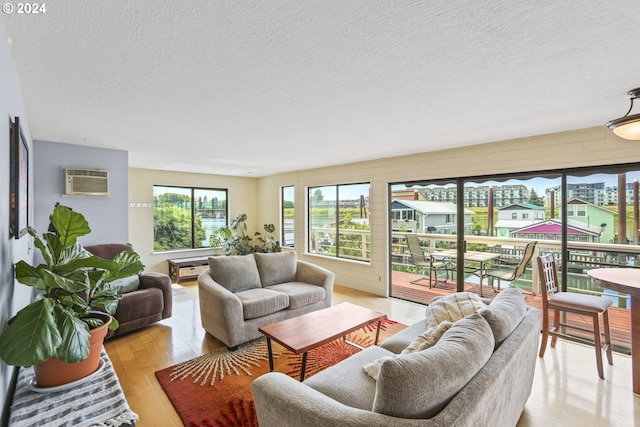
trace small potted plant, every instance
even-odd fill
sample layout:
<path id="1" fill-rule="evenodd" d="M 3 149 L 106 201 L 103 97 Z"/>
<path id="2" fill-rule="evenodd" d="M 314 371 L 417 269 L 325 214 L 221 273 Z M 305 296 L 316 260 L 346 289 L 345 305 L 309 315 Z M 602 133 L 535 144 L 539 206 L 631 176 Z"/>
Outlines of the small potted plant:
<path id="1" fill-rule="evenodd" d="M 229 227 L 224 227 L 218 231 L 223 241 L 223 246 L 227 255 L 247 255 L 253 253 L 266 253 L 281 252 L 280 242 L 271 235 L 275 232 L 275 226 L 272 224 L 266 224 L 263 226 L 265 234 L 263 236 L 261 232 L 255 232 L 253 236 L 247 235 L 246 214 L 240 214 L 234 219 Z"/>
<path id="2" fill-rule="evenodd" d="M 56 232 L 48 232 L 39 237 L 34 229 L 29 226 L 28 231 L 42 255 L 44 263 L 34 267 L 22 260 L 15 264 L 15 277 L 22 284 L 35 287 L 40 293 L 35 300 L 17 313 L 8 323 L 8 327 L 0 336 L 0 358 L 9 365 L 34 367 L 38 387 L 49 387 L 71 382 L 87 376 L 98 369 L 103 339 L 108 329 L 116 329 L 119 323 L 112 317 L 121 298 L 109 283 L 114 280 L 139 274 L 145 268 L 136 252 L 123 252 L 111 261 L 89 254 L 76 239 L 92 231 L 83 215 L 61 205 L 57 205 L 49 219 Z M 54 379 L 45 379 L 46 367 L 52 365 L 55 372 L 69 367 L 72 371 Z M 97 335 L 92 341 L 91 334 Z"/>

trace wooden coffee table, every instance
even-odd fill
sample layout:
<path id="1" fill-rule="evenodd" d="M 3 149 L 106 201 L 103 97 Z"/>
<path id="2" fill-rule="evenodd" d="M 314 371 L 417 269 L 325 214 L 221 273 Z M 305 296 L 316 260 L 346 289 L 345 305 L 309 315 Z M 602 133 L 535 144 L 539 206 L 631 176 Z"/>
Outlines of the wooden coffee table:
<path id="1" fill-rule="evenodd" d="M 344 302 L 334 306 L 261 327 L 258 330 L 267 337 L 270 371 L 274 371 L 274 366 L 271 340 L 274 340 L 295 354 L 303 354 L 300 381 L 304 380 L 307 352 L 322 345 L 342 337 L 344 341 L 359 348 L 363 348 L 346 340 L 346 335 L 370 323 L 377 322 L 375 345 L 378 341 L 381 321 L 387 317 L 385 314 L 349 303 Z"/>

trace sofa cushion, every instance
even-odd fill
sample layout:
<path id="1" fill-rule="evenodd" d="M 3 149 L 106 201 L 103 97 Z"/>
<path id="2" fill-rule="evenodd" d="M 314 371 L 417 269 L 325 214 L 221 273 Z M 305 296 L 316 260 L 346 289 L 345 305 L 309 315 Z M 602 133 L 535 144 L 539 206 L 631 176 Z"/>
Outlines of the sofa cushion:
<path id="1" fill-rule="evenodd" d="M 138 275 L 128 277 L 114 280 L 110 282 L 111 287 L 116 290 L 117 293 L 121 295 L 127 293 L 137 290 L 140 284 L 140 280 Z"/>
<path id="2" fill-rule="evenodd" d="M 431 327 L 427 323 L 426 317 L 417 321 L 406 328 L 396 333 L 382 342 L 380 346 L 397 354 L 400 353 L 413 342 L 416 337 Z"/>
<path id="3" fill-rule="evenodd" d="M 263 287 L 269 286 L 277 284 L 295 281 L 296 276 L 297 264 L 296 252 L 292 251 L 287 251 L 278 253 L 258 253 L 254 254 L 261 282 Z"/>
<path id="4" fill-rule="evenodd" d="M 325 296 L 325 291 L 323 287 L 299 282 L 288 282 L 267 287 L 264 289 L 268 289 L 284 293 L 289 296 L 289 309 L 294 309 L 315 303 L 324 300 Z"/>
<path id="5" fill-rule="evenodd" d="M 455 322 L 476 311 L 486 306 L 486 305 L 477 294 L 468 292 L 457 292 L 432 301 L 426 309 L 425 314 L 428 326 L 434 326 L 444 321 Z"/>
<path id="6" fill-rule="evenodd" d="M 376 391 L 376 382 L 364 372 L 361 366 L 393 354 L 389 351 L 377 346 L 370 346 L 361 351 L 354 354 L 333 366 L 321 371 L 304 381 L 304 384 L 345 405 L 371 412 Z"/>
<path id="7" fill-rule="evenodd" d="M 519 288 L 513 287 L 507 287 L 500 292 L 491 302 L 487 307 L 483 308 L 479 311 L 489 324 L 494 334 L 495 344 L 496 348 L 507 338 L 522 320 L 526 313 L 526 304 L 523 296 Z"/>
<path id="8" fill-rule="evenodd" d="M 161 321 L 161 314 L 164 308 L 164 298 L 162 290 L 155 288 L 146 288 L 124 294 L 122 299 L 119 304 L 114 317 L 122 324 L 130 322 L 141 321 L 140 326 L 152 323 L 147 320 L 155 315 L 160 316 Z M 124 330 L 117 329 L 117 333 L 122 333 Z"/>
<path id="9" fill-rule="evenodd" d="M 243 309 L 243 316 L 245 320 L 256 318 L 271 314 L 284 309 L 288 307 L 289 303 L 289 299 L 286 294 L 272 290 L 261 288 L 255 288 L 238 292 L 235 294 L 241 301 Z"/>
<path id="10" fill-rule="evenodd" d="M 485 319 L 478 313 L 474 313 L 457 322 L 444 333 L 436 345 L 426 350 L 387 359 L 382 364 L 376 385 L 376 393 L 373 407 L 373 411 L 391 416 L 403 418 L 430 418 L 440 412 L 449 402 L 485 364 L 492 354 L 494 347 L 494 339 L 492 331 Z"/>
<path id="11" fill-rule="evenodd" d="M 210 274 L 217 283 L 234 293 L 245 290 L 261 287 L 260 278 L 254 256 L 252 255 L 221 256 L 209 257 Z"/>
<path id="12" fill-rule="evenodd" d="M 427 329 L 426 331 L 416 337 L 400 354 L 408 354 L 424 350 L 435 345 L 442 335 L 447 330 L 454 324 L 448 321 L 444 321 L 438 325 Z M 374 362 L 364 365 L 363 368 L 368 375 L 377 380 L 380 368 L 384 360 L 389 357 L 384 358 L 375 360 Z M 394 355 L 390 357 L 398 357 Z"/>
<path id="13" fill-rule="evenodd" d="M 428 329 L 424 332 L 416 337 L 412 343 L 403 350 L 400 354 L 409 354 L 418 351 L 426 350 L 436 344 L 441 337 L 454 323 L 449 321 L 444 321 L 439 324 Z"/>

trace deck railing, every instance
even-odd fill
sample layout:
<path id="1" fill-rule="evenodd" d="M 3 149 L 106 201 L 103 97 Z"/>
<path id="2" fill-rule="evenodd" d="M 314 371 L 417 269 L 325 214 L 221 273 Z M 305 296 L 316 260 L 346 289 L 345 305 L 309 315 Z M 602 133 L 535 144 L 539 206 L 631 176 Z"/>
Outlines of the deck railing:
<path id="1" fill-rule="evenodd" d="M 611 292 L 592 286 L 586 271 L 593 268 L 620 267 L 640 268 L 640 246 L 616 244 L 577 242 L 568 242 L 568 291 L 600 295 Z M 337 237 L 334 228 L 316 229 L 310 244 L 310 251 L 354 260 L 367 261 L 371 259 L 370 230 L 340 230 Z M 526 244 L 534 239 L 508 238 L 468 235 L 464 237 L 468 250 L 499 252 L 501 261 L 510 261 L 515 265 L 523 255 Z M 536 248 L 532 260 L 523 276 L 516 281 L 517 285 L 534 293 L 539 293 L 539 281 L 535 260 L 537 256 L 551 253 L 555 255 L 560 267 L 562 246 L 560 241 L 540 239 Z M 405 271 L 415 271 L 405 241 L 405 232 L 393 232 L 391 246 L 392 270 Z M 417 233 L 426 252 L 434 252 L 440 249 L 450 249 L 455 247 L 458 236 L 450 234 L 439 234 Z M 629 307 L 627 295 L 616 295 L 618 299 L 616 306 Z M 339 240 L 338 252 L 336 255 L 336 236 Z"/>
<path id="2" fill-rule="evenodd" d="M 605 293 L 610 295 L 610 291 L 606 291 L 592 286 L 586 271 L 593 268 L 620 267 L 640 268 L 640 246 L 578 242 L 568 242 L 568 291 L 601 295 Z M 502 238 L 470 235 L 464 237 L 468 249 L 492 252 L 500 252 L 502 260 L 511 259 L 514 264 L 523 256 L 524 248 L 531 239 Z M 517 280 L 517 285 L 535 293 L 539 293 L 539 281 L 535 260 L 537 256 L 553 253 L 560 264 L 562 259 L 561 254 L 562 247 L 560 241 L 544 240 L 538 240 L 538 244 L 531 262 L 528 267 L 525 275 Z M 405 233 L 396 232 L 392 234 L 392 269 L 403 271 L 413 268 L 405 241 Z M 424 246 L 425 252 L 434 252 L 443 248 L 454 248 L 458 237 L 451 235 L 417 233 Z M 619 299 L 616 305 L 622 307 L 628 307 L 628 295 L 614 295 Z"/>

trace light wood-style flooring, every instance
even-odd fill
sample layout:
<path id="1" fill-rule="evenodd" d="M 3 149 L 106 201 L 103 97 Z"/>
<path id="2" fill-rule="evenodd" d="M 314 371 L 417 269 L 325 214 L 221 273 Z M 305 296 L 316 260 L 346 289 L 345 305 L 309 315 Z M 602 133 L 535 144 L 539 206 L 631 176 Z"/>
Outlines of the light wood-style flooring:
<path id="1" fill-rule="evenodd" d="M 544 359 L 538 359 L 532 394 L 518 423 L 519 427 L 578 426 L 600 427 L 609 426 L 640 426 L 640 397 L 632 394 L 631 387 L 631 358 L 614 352 L 614 366 L 605 365 L 605 380 L 600 380 L 596 372 L 594 348 L 560 340 L 555 349 L 548 347 Z M 157 324 L 121 337 L 117 337 L 106 342 L 105 347 L 111 359 L 132 410 L 140 416 L 137 427 L 152 427 L 182 426 L 181 421 L 155 378 L 154 372 L 161 369 L 203 354 L 223 345 L 203 331 L 200 321 L 196 282 L 185 282 L 174 297 L 173 316 Z M 336 285 L 334 303 L 348 301 L 386 313 L 389 318 L 409 325 L 424 316 L 425 306 L 396 299 L 380 297 Z"/>

